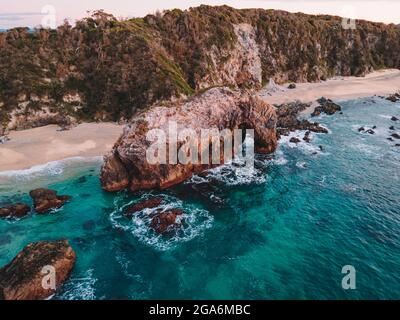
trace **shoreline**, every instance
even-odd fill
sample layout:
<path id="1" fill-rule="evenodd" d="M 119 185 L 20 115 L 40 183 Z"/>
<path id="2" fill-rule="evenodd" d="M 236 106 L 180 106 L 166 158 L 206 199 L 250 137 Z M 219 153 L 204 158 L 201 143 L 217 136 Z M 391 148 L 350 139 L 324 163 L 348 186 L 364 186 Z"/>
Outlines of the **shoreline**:
<path id="1" fill-rule="evenodd" d="M 396 69 L 382 69 L 371 73 L 363 77 L 336 77 L 323 82 L 311 83 L 296 83 L 296 89 L 287 89 L 289 83 L 282 85 L 266 86 L 258 92 L 258 96 L 269 104 L 280 104 L 292 102 L 298 100 L 305 103 L 314 102 L 319 98 L 324 97 L 336 101 L 341 101 L 378 96 L 384 96 L 395 93 L 400 90 L 400 70 Z"/>
<path id="2" fill-rule="evenodd" d="M 87 158 L 96 157 L 101 157 L 111 150 L 114 144 L 122 133 L 124 125 L 120 125 L 113 123 L 83 123 L 66 131 L 57 131 L 58 125 L 52 125 L 19 131 L 13 131 L 7 136 L 11 139 L 0 146 L 0 173 L 12 171 L 25 170 L 52 162 L 77 157 Z M 288 84 L 282 85 L 266 86 L 258 92 L 257 96 L 270 104 L 280 104 L 292 102 L 298 100 L 302 102 L 312 102 L 311 107 L 301 113 L 306 113 L 314 107 L 317 99 L 323 96 L 336 101 L 351 100 L 365 97 L 386 96 L 400 90 L 400 70 L 394 69 L 386 69 L 373 72 L 364 77 L 338 77 L 317 83 L 297 83 L 295 89 L 287 89 Z"/>
<path id="3" fill-rule="evenodd" d="M 77 157 L 89 158 L 102 156 L 112 149 L 115 142 L 122 133 L 124 125 L 120 125 L 113 123 L 84 123 L 65 131 L 56 131 L 60 128 L 56 125 L 52 125 L 19 131 L 13 131 L 7 136 L 11 139 L 4 144 L 0 144 L 0 173 L 4 172 L 30 169 L 36 166 L 44 165 L 51 162 Z"/>

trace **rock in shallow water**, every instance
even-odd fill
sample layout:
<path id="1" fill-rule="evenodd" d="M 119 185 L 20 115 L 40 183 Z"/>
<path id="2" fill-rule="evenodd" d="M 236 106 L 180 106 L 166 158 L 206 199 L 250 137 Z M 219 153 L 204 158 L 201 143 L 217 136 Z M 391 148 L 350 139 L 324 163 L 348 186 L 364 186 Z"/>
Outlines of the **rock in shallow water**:
<path id="1" fill-rule="evenodd" d="M 60 240 L 51 242 L 45 241 L 28 244 L 8 265 L 0 269 L 0 299 L 11 300 L 36 300 L 45 299 L 53 295 L 67 278 L 72 270 L 76 259 L 76 255 L 67 240 Z M 55 289 L 43 284 L 48 284 L 44 279 L 48 272 L 42 272 L 44 268 L 48 270 L 49 266 L 55 271 Z"/>
<path id="2" fill-rule="evenodd" d="M 6 207 L 0 208 L 0 218 L 20 218 L 25 216 L 30 212 L 30 208 L 28 205 L 21 203 L 16 203 L 18 204 L 8 206 Z"/>
<path id="3" fill-rule="evenodd" d="M 292 143 L 293 143 L 297 144 L 301 142 L 301 140 L 295 137 L 292 137 L 289 142 Z"/>
<path id="4" fill-rule="evenodd" d="M 309 103 L 304 103 L 298 101 L 279 105 L 276 105 L 278 118 L 277 125 L 277 132 L 279 137 L 283 135 L 287 136 L 291 132 L 298 130 L 308 130 L 317 133 L 328 133 L 328 130 L 320 125 L 318 122 L 311 122 L 305 119 L 301 120 L 297 118 L 300 113 L 312 105 Z"/>
<path id="5" fill-rule="evenodd" d="M 171 232 L 172 232 L 181 226 L 181 223 L 177 223 L 176 221 L 178 216 L 181 216 L 184 212 L 180 209 L 172 209 L 166 211 L 157 213 L 152 219 L 151 222 L 151 228 L 153 228 L 157 233 L 161 234 L 165 234 Z"/>
<path id="6" fill-rule="evenodd" d="M 303 139 L 305 141 L 308 143 L 312 142 L 311 141 L 310 134 L 312 133 L 309 131 L 307 131 L 304 136 Z"/>
<path id="7" fill-rule="evenodd" d="M 321 106 L 316 107 L 314 111 L 311 116 L 313 117 L 318 116 L 323 113 L 325 113 L 329 115 L 332 115 L 336 113 L 341 111 L 341 107 L 337 104 L 331 100 L 323 97 L 317 100 L 320 105 Z"/>
<path id="8" fill-rule="evenodd" d="M 72 198 L 69 196 L 58 196 L 54 190 L 40 188 L 31 191 L 30 194 L 34 202 L 34 207 L 35 211 L 39 214 L 44 213 L 52 209 L 56 209 L 61 207 Z"/>
<path id="9" fill-rule="evenodd" d="M 393 102 L 396 102 L 400 100 L 400 94 L 398 93 L 394 93 L 396 94 L 393 94 L 387 97 L 386 100 Z"/>

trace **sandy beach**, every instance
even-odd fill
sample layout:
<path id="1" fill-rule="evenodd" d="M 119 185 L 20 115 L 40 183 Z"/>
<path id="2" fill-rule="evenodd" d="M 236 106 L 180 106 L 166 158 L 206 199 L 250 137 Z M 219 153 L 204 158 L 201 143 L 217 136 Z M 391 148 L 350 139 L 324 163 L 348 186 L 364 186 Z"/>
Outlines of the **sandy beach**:
<path id="1" fill-rule="evenodd" d="M 110 150 L 122 132 L 123 126 L 112 123 L 83 123 L 67 131 L 56 131 L 60 128 L 55 125 L 51 125 L 43 127 L 20 131 L 12 131 L 9 136 L 10 140 L 3 144 L 0 144 L 0 172 L 3 171 L 25 169 L 52 161 L 62 160 L 66 158 L 79 156 L 86 157 L 102 156 Z"/>
<path id="2" fill-rule="evenodd" d="M 364 77 L 339 77 L 318 83 L 302 83 L 296 84 L 296 89 L 287 89 L 288 84 L 273 88 L 267 87 L 260 91 L 260 96 L 266 101 L 271 104 L 280 104 L 290 102 L 297 100 L 304 102 L 312 102 L 323 96 L 338 101 L 343 100 L 347 100 L 378 95 L 385 95 L 392 94 L 400 90 L 400 70 L 394 69 L 387 69 L 373 72 Z"/>

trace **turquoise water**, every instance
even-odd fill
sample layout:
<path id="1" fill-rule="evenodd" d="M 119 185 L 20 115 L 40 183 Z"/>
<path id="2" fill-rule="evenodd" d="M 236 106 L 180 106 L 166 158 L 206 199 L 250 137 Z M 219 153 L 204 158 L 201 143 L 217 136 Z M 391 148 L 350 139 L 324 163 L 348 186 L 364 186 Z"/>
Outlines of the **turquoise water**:
<path id="1" fill-rule="evenodd" d="M 322 116 L 318 120 L 331 131 L 328 135 L 314 135 L 312 143 L 294 147 L 284 139 L 274 157 L 258 157 L 254 171 L 228 165 L 213 171 L 207 178 L 195 177 L 189 182 L 162 193 L 155 192 L 131 195 L 124 192 L 112 195 L 101 191 L 98 176 L 100 159 L 73 159 L 40 167 L 27 171 L 0 174 L 0 203 L 20 200 L 30 202 L 26 192 L 37 186 L 55 188 L 59 193 L 73 196 L 73 201 L 52 214 L 40 216 L 33 215 L 18 221 L 0 221 L 0 265 L 7 263 L 28 243 L 34 241 L 67 238 L 77 253 L 77 263 L 70 280 L 63 287 L 55 299 L 337 299 L 400 299 L 400 148 L 386 139 L 390 134 L 389 127 L 393 124 L 400 133 L 400 124 L 389 120 L 394 115 L 400 118 L 400 105 L 376 98 L 342 102 L 344 115 Z M 183 207 L 186 213 L 184 230 L 170 239 L 157 236 L 148 228 L 148 220 L 143 213 L 131 221 L 120 216 L 125 205 L 153 194 L 164 195 L 169 206 Z M 357 272 L 357 290 L 342 290 L 342 267 L 346 265 L 353 265 Z M 359 126 L 371 127 L 377 125 L 376 135 L 358 133 Z M 319 145 L 323 145 L 323 151 L 319 153 Z"/>

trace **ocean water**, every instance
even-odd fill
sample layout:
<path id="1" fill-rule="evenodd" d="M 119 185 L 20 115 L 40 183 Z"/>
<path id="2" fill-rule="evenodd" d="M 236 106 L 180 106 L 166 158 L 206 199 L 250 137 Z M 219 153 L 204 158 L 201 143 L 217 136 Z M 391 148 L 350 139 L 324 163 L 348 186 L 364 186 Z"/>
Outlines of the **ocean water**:
<path id="1" fill-rule="evenodd" d="M 98 178 L 101 158 L 85 159 L 75 158 L 23 171 L 0 173 L 0 204 L 17 201 L 31 202 L 26 192 L 35 187 L 50 187 L 62 194 L 73 195 L 73 200 L 62 208 L 47 215 L 32 215 L 17 221 L 0 220 L 0 265 L 6 264 L 27 244 L 34 241 L 67 238 L 77 254 L 77 263 L 71 277 L 53 299 L 400 299 L 400 148 L 386 138 L 391 134 L 389 127 L 393 124 L 400 133 L 400 124 L 389 120 L 394 115 L 400 118 L 400 105 L 377 98 L 342 101 L 343 115 L 322 116 L 317 119 L 331 131 L 326 135 L 313 135 L 312 144 L 301 143 L 298 147 L 288 143 L 289 138 L 282 139 L 279 149 L 273 156 L 258 156 L 254 170 L 231 165 L 212 170 L 207 177 L 193 177 L 190 181 L 165 192 L 107 194 L 101 190 Z M 158 236 L 151 231 L 146 213 L 139 214 L 131 220 L 122 217 L 123 208 L 134 201 L 154 195 L 163 195 L 168 207 L 179 207 L 185 210 L 185 226 L 179 233 L 169 238 Z M 352 265 L 356 270 L 356 290 L 344 290 L 341 285 L 344 265 Z M 357 132 L 360 125 L 369 128 L 377 125 L 376 135 Z"/>

